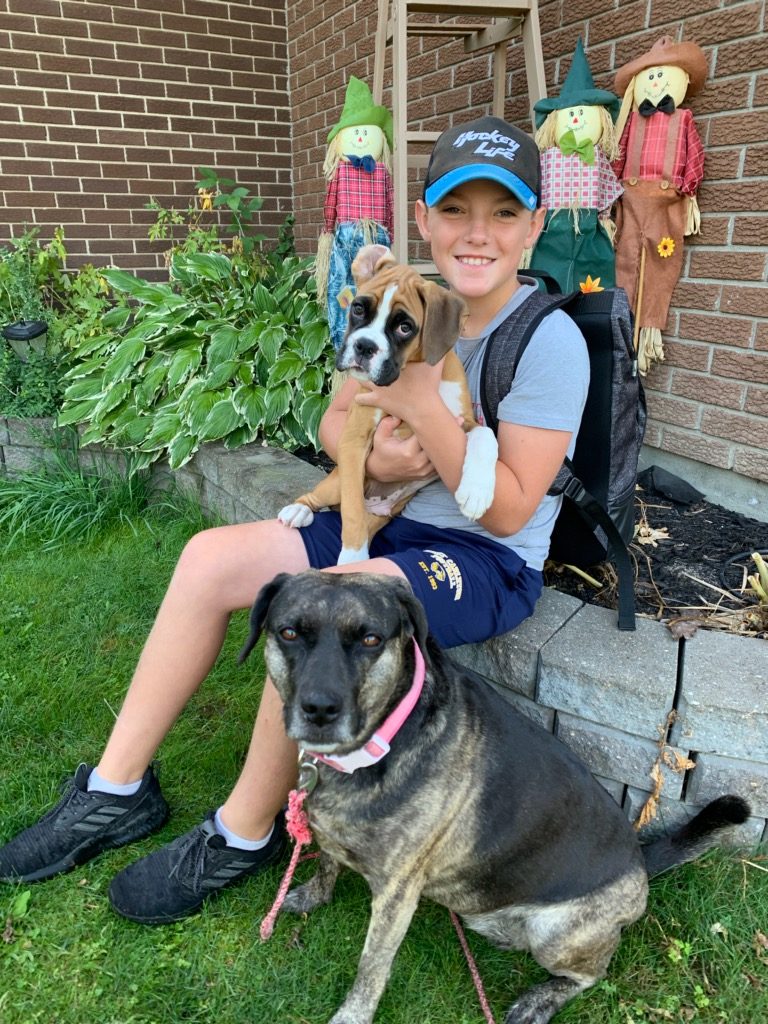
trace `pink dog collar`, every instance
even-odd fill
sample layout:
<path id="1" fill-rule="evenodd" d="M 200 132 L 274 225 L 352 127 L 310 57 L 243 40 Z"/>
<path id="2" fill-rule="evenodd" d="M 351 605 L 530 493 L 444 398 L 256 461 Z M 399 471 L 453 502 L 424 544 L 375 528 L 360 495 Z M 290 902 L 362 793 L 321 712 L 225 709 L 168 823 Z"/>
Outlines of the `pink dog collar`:
<path id="1" fill-rule="evenodd" d="M 425 662 L 420 649 L 414 638 L 415 670 L 411 688 L 398 705 L 366 744 L 361 748 L 348 754 L 335 756 L 309 751 L 304 751 L 301 760 L 306 756 L 313 758 L 343 773 L 352 773 L 358 769 L 376 764 L 389 752 L 391 741 L 410 715 L 422 691 L 425 675 Z"/>

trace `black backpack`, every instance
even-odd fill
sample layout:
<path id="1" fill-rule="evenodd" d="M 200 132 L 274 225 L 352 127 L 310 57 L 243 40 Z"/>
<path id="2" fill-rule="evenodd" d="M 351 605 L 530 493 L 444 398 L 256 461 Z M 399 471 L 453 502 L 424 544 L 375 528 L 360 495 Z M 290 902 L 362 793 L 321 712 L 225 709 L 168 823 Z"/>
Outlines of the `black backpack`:
<path id="1" fill-rule="evenodd" d="M 553 310 L 562 309 L 576 322 L 586 340 L 590 363 L 590 384 L 572 461 L 567 458 L 548 493 L 566 495 L 551 538 L 550 558 L 585 569 L 607 559 L 614 561 L 618 576 L 618 627 L 623 630 L 635 629 L 633 574 L 627 547 L 634 533 L 634 499 L 638 461 L 646 420 L 646 405 L 632 340 L 632 320 L 626 293 L 621 289 L 607 289 L 600 292 L 555 295 L 538 292 L 531 294 L 488 339 L 481 375 L 481 402 L 486 424 L 496 432 L 498 428 L 497 409 L 500 401 L 509 391 L 520 359 L 539 323 Z M 553 367 L 554 372 L 567 372 L 567 367 Z"/>

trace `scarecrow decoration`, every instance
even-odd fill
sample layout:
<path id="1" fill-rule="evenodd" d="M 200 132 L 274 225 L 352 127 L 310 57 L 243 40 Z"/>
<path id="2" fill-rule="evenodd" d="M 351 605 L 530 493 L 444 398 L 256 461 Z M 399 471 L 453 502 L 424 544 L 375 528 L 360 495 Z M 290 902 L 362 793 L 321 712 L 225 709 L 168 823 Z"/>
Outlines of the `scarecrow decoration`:
<path id="1" fill-rule="evenodd" d="M 680 102 L 703 89 L 707 69 L 705 56 L 697 43 L 676 41 L 665 35 L 647 53 L 623 66 L 616 74 L 615 89 L 624 97 L 616 128 L 620 135 L 619 154 L 613 166 L 625 189 L 617 209 L 616 283 L 626 290 L 635 316 L 635 344 L 640 372 L 645 374 L 653 361 L 664 359 L 661 332 L 666 327 L 670 300 L 682 268 L 684 236 L 700 232 L 700 216 L 696 194 L 703 177 L 704 150 L 689 109 L 680 109 Z"/>
<path id="2" fill-rule="evenodd" d="M 346 325 L 346 311 L 354 294 L 351 265 L 359 249 L 364 245 L 377 243 L 390 247 L 392 243 L 394 208 L 391 172 L 392 116 L 386 108 L 375 104 L 367 84 L 351 75 L 341 116 L 327 136 L 328 147 L 323 169 L 327 184 L 324 206 L 324 230 L 319 239 L 316 274 L 319 298 L 326 306 L 332 341 L 336 350 L 341 346 Z"/>
<path id="3" fill-rule="evenodd" d="M 545 225 L 528 261 L 530 268 L 547 272 L 556 278 L 563 292 L 600 290 L 615 286 L 614 225 L 610 218 L 611 208 L 623 191 L 610 164 L 618 153 L 614 122 L 619 112 L 620 98 L 610 91 L 596 88 L 580 38 L 568 74 L 557 97 L 540 99 L 534 106 L 537 131 L 534 138 L 541 152 L 541 204 L 547 208 Z"/>

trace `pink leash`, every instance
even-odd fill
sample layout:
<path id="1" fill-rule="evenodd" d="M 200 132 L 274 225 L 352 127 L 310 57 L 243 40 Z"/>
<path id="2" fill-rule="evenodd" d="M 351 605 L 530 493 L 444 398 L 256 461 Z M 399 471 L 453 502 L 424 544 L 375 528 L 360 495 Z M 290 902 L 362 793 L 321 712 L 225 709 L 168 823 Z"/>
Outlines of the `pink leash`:
<path id="1" fill-rule="evenodd" d="M 470 950 L 461 924 L 456 913 L 450 910 L 450 916 L 466 959 L 484 1016 L 488 1024 L 496 1024 L 490 1008 L 476 963 Z"/>
<path id="2" fill-rule="evenodd" d="M 310 844 L 312 840 L 312 834 L 303 804 L 307 794 L 307 789 L 291 790 L 289 796 L 286 823 L 287 831 L 295 843 L 292 855 L 272 907 L 260 925 L 260 939 L 264 943 L 271 937 L 276 920 L 293 878 L 303 847 Z"/>

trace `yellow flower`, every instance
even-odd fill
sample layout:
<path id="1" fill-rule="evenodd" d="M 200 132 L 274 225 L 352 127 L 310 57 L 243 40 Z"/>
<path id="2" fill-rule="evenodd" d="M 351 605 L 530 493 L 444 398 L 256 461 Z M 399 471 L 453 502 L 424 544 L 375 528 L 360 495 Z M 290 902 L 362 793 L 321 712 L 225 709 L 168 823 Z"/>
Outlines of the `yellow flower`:
<path id="1" fill-rule="evenodd" d="M 587 275 L 586 281 L 580 282 L 579 286 L 582 293 L 603 292 L 604 288 L 600 286 L 600 282 L 601 278 L 599 277 L 592 279 L 591 275 Z"/>
<path id="2" fill-rule="evenodd" d="M 675 252 L 675 242 L 671 237 L 665 236 L 661 240 L 657 247 L 657 251 L 660 257 L 664 258 L 668 258 Z"/>
<path id="3" fill-rule="evenodd" d="M 213 209 L 213 194 L 208 190 L 202 188 L 197 190 L 200 198 L 201 206 L 202 211 L 209 211 Z"/>

